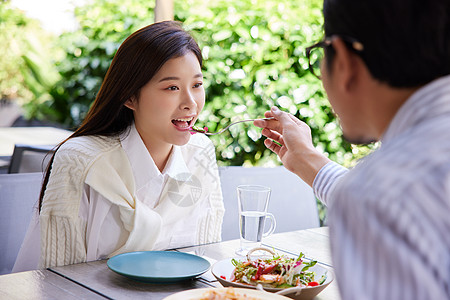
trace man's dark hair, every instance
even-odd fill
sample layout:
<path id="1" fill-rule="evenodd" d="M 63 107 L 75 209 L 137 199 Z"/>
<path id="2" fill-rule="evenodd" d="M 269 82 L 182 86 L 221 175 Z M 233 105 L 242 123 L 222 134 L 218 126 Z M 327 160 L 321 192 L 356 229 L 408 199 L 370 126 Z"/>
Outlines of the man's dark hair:
<path id="1" fill-rule="evenodd" d="M 373 77 L 388 84 L 393 87 L 413 87 L 423 85 L 437 78 L 450 74 L 450 0 L 334 0 L 324 0 L 323 12 L 325 36 L 340 35 L 348 36 L 356 39 L 364 45 L 364 50 L 360 55 L 367 66 Z M 333 57 L 332 47 L 327 47 L 326 55 L 330 61 Z"/>

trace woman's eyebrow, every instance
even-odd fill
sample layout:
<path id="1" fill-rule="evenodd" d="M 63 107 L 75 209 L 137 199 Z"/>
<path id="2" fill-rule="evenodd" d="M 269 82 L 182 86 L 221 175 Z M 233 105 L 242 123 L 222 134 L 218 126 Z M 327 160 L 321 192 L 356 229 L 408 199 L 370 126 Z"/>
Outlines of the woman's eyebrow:
<path id="1" fill-rule="evenodd" d="M 165 77 L 159 80 L 158 82 L 168 81 L 173 80 L 180 80 L 180 78 L 179 77 L 169 76 L 170 77 Z M 203 74 L 201 73 L 199 73 L 194 75 L 194 78 L 203 78 Z"/>
<path id="2" fill-rule="evenodd" d="M 159 80 L 159 82 L 174 80 L 180 80 L 180 78 L 178 77 L 165 77 Z"/>

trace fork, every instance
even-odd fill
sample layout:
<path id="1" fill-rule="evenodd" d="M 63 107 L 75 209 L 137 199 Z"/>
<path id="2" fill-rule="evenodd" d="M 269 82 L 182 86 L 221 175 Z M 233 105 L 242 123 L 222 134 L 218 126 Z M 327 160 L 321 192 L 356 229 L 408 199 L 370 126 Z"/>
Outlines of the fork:
<path id="1" fill-rule="evenodd" d="M 259 120 L 271 120 L 275 119 L 273 117 L 269 117 L 270 118 L 247 119 L 238 121 L 230 123 L 229 125 L 215 133 L 206 132 L 206 130 L 202 129 L 196 130 L 193 128 L 192 127 L 190 131 L 193 132 L 202 133 L 209 136 L 214 135 L 220 134 L 224 132 L 232 126 L 239 123 L 246 122 L 254 121 Z"/>

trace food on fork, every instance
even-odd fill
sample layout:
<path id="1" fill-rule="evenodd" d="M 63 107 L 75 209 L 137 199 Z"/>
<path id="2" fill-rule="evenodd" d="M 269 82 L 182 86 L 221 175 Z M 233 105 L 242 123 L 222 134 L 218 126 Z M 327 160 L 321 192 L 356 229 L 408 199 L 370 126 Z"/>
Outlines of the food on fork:
<path id="1" fill-rule="evenodd" d="M 195 126 L 191 126 L 190 130 L 191 134 L 194 134 L 198 132 L 199 133 L 206 133 L 208 131 L 208 127 L 206 127 L 206 126 L 202 128 Z"/>
<path id="2" fill-rule="evenodd" d="M 270 120 L 275 119 L 272 117 L 268 117 L 270 118 L 251 119 L 242 120 L 233 122 L 229 124 L 228 125 L 217 132 L 213 133 L 208 132 L 207 133 L 208 129 L 207 127 L 202 128 L 194 126 L 191 126 L 189 129 L 191 134 L 199 133 L 203 133 L 207 135 L 215 135 L 220 134 L 224 132 L 229 129 L 232 125 L 238 124 L 244 122 L 252 122 L 256 120 Z"/>
<path id="3" fill-rule="evenodd" d="M 259 300 L 256 298 L 250 297 L 244 294 L 245 295 L 235 293 L 234 289 L 230 287 L 231 288 L 222 289 L 220 290 L 212 289 L 206 292 L 199 300 Z"/>
<path id="4" fill-rule="evenodd" d="M 231 276 L 230 281 L 240 283 L 247 284 L 255 286 L 259 284 L 266 288 L 281 288 L 304 287 L 311 287 L 321 285 L 326 281 L 326 273 L 319 279 L 315 278 L 315 272 L 308 270 L 318 262 L 316 261 L 305 261 L 303 252 L 297 258 L 292 258 L 282 255 L 275 254 L 270 258 L 258 258 L 253 260 L 249 258 L 245 261 L 239 261 L 232 258 L 232 262 L 235 267 Z"/>

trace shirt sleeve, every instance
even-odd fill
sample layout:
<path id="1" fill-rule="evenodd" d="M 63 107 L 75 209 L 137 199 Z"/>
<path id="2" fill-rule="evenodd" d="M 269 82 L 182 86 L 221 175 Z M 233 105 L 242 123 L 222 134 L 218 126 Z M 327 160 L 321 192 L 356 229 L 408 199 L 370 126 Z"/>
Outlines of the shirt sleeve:
<path id="1" fill-rule="evenodd" d="M 221 191 L 220 178 L 218 168 L 215 156 L 211 157 L 211 169 L 214 175 L 211 186 L 209 197 L 209 201 L 210 209 L 206 219 L 207 226 L 205 239 L 200 242 L 206 243 L 217 242 L 221 241 L 223 219 L 225 211 L 223 202 L 222 189 Z"/>
<path id="2" fill-rule="evenodd" d="M 41 252 L 40 243 L 39 213 L 37 207 L 33 211 L 32 219 L 28 227 L 28 229 L 12 270 L 12 273 L 33 270 L 38 269 L 39 260 Z"/>
<path id="3" fill-rule="evenodd" d="M 328 206 L 330 205 L 330 197 L 331 192 L 339 179 L 348 172 L 348 169 L 334 162 L 329 162 L 324 166 L 320 169 L 314 180 L 313 185 L 313 190 L 317 198 L 323 203 Z"/>

